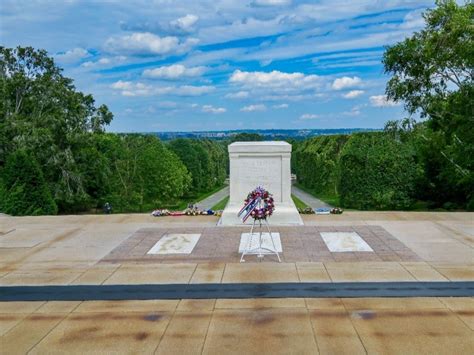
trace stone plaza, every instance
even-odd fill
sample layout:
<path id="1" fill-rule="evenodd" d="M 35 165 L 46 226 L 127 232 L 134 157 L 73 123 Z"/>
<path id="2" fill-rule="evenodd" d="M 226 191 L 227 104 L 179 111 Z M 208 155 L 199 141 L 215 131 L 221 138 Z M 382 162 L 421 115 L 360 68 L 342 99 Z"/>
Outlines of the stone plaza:
<path id="1" fill-rule="evenodd" d="M 304 227 L 280 226 L 283 263 L 277 263 L 268 256 L 261 263 L 251 259 L 245 264 L 238 263 L 239 236 L 247 227 L 216 227 L 219 217 L 209 216 L 156 218 L 145 215 L 73 216 L 43 217 L 0 217 L 0 286 L 51 285 L 122 285 L 266 283 L 349 282 L 443 282 L 470 281 L 474 279 L 473 252 L 474 242 L 472 213 L 349 212 L 336 216 L 303 215 Z M 470 353 L 474 345 L 474 299 L 467 297 L 349 298 L 294 298 L 282 298 L 133 300 L 111 301 L 70 301 L 0 302 L 0 352 L 5 354 L 22 353 L 91 353 L 99 347 L 103 352 L 188 353 L 286 353 L 287 348 L 296 353 Z M 164 235 L 202 234 L 190 254 L 146 254 Z M 324 241 L 322 233 L 350 233 L 358 234 L 374 251 L 332 252 Z"/>

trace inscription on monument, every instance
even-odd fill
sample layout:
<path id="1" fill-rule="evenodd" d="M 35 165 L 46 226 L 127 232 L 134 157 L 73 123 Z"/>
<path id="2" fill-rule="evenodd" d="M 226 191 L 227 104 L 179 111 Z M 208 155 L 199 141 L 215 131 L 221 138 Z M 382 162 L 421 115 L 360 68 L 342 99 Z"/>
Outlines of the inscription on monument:
<path id="1" fill-rule="evenodd" d="M 280 157 L 257 156 L 249 157 L 242 156 L 238 158 L 242 164 L 239 170 L 239 194 L 245 198 L 246 194 L 257 186 L 262 186 L 273 194 L 275 201 L 281 201 L 282 192 L 281 189 L 282 182 L 281 177 L 282 162 Z"/>

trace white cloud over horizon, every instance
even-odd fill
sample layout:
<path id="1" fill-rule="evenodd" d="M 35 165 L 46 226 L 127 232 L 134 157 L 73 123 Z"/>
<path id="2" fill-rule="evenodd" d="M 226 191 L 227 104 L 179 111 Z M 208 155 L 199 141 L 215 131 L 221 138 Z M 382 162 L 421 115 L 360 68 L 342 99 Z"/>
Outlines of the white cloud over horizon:
<path id="1" fill-rule="evenodd" d="M 388 77 L 384 72 L 381 61 L 385 47 L 402 40 L 424 26 L 423 11 L 433 6 L 433 0 L 401 0 L 385 1 L 367 0 L 352 2 L 341 0 L 250 0 L 243 2 L 224 0 L 172 0 L 160 1 L 133 0 L 122 2 L 84 2 L 78 1 L 56 2 L 3 0 L 2 7 L 8 11 L 0 11 L 0 34 L 5 46 L 29 45 L 47 50 L 64 69 L 64 74 L 74 80 L 74 85 L 83 92 L 93 94 L 96 102 L 107 104 L 115 115 L 111 130 L 148 130 L 160 127 L 185 129 L 190 127 L 202 129 L 227 128 L 259 126 L 294 128 L 348 126 L 383 127 L 386 117 L 403 117 L 403 105 L 389 100 L 383 94 Z M 159 122 L 143 119 L 159 112 Z M 200 117 L 199 125 L 191 118 L 194 113 Z M 236 119 L 235 113 L 242 115 L 242 119 Z"/>

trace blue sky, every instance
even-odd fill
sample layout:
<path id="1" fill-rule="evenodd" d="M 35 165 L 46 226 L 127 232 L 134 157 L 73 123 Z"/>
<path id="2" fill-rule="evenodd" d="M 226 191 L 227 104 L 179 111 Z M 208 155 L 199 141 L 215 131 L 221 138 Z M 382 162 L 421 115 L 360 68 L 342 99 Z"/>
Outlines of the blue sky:
<path id="1" fill-rule="evenodd" d="M 8 47 L 29 46 L 46 49 L 64 69 L 65 75 L 74 79 L 78 90 L 94 95 L 98 104 L 106 103 L 116 117 L 108 130 L 126 132 L 293 128 L 381 128 L 387 120 L 404 118 L 403 105 L 386 100 L 384 93 L 387 79 L 381 62 L 384 46 L 396 43 L 423 27 L 422 11 L 434 5 L 434 1 L 386 0 L 321 0 L 315 1 L 293 0 L 181 0 L 91 1 L 1 0 L 0 5 L 0 44 Z"/>

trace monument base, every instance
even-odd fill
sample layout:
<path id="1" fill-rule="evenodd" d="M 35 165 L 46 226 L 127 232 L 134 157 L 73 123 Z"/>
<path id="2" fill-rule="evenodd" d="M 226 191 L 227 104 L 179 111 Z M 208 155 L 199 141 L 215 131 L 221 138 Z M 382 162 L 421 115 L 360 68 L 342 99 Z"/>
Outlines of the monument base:
<path id="1" fill-rule="evenodd" d="M 271 217 L 268 220 L 270 225 L 277 226 L 299 226 L 304 224 L 294 204 L 290 203 L 280 204 L 275 204 L 275 210 Z M 251 226 L 253 220 L 250 216 L 245 224 L 237 215 L 242 207 L 242 204 L 233 204 L 229 203 L 226 207 L 218 223 L 218 226 L 241 226 L 246 225 Z"/>

